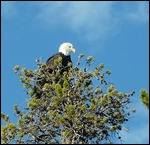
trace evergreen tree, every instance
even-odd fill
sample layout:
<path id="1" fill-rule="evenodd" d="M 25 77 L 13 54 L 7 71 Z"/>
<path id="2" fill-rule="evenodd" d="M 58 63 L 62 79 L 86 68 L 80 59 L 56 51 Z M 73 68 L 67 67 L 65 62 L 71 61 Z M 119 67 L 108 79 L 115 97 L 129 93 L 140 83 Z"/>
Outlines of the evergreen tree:
<path id="1" fill-rule="evenodd" d="M 140 97 L 141 101 L 144 105 L 145 107 L 149 109 L 149 96 L 148 92 L 144 89 L 141 89 L 140 92 Z"/>
<path id="2" fill-rule="evenodd" d="M 20 77 L 20 81 L 26 89 L 28 97 L 25 102 L 26 107 L 22 108 L 15 104 L 14 107 L 14 111 L 18 118 L 18 123 L 11 123 L 8 115 L 1 114 L 1 118 L 6 122 L 6 125 L 1 127 L 1 143 L 6 144 L 10 143 L 21 144 L 87 144 L 94 143 L 98 144 L 105 143 L 112 143 L 114 135 L 119 140 L 121 140 L 121 136 L 120 131 L 124 128 L 124 123 L 128 121 L 131 111 L 129 107 L 130 97 L 134 94 L 134 90 L 130 93 L 123 93 L 117 90 L 114 84 L 106 81 L 106 77 L 111 74 L 111 70 L 104 70 L 104 64 L 102 63 L 91 71 L 91 67 L 94 60 L 90 55 L 85 61 L 85 68 L 80 67 L 80 61 L 84 56 L 84 54 L 79 54 L 78 61 L 74 68 L 72 68 L 70 63 L 68 64 L 69 70 L 61 75 L 59 69 L 50 74 L 45 63 L 40 62 L 37 60 L 38 69 L 33 71 L 22 67 L 21 72 L 19 66 L 14 66 L 14 72 Z M 58 65 L 61 59 L 55 60 L 55 65 Z"/>

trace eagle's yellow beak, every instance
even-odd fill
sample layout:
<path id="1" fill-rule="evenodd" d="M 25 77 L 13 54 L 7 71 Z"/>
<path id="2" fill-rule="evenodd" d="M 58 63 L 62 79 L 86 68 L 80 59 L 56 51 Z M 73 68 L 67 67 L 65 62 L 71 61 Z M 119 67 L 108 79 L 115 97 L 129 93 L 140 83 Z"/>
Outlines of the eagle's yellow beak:
<path id="1" fill-rule="evenodd" d="M 71 52 L 74 52 L 74 54 L 76 50 L 74 50 L 76 49 L 72 47 L 70 48 Z"/>

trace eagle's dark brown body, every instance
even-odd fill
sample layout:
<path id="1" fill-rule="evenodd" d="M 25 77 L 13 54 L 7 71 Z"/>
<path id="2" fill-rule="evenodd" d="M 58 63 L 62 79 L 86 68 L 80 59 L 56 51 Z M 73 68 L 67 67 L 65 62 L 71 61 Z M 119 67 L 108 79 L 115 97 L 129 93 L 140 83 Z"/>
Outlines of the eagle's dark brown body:
<path id="1" fill-rule="evenodd" d="M 47 60 L 46 64 L 49 69 L 49 72 L 52 73 L 54 69 L 55 70 L 57 67 L 54 62 L 54 60 L 59 58 L 60 56 L 62 58 L 62 62 L 61 66 L 60 70 L 61 68 L 61 73 L 65 71 L 67 71 L 68 66 L 67 68 L 67 66 L 70 61 L 72 63 L 70 55 L 66 56 L 62 53 L 60 52 L 57 53 L 52 56 Z"/>
<path id="2" fill-rule="evenodd" d="M 75 49 L 72 44 L 67 42 L 68 43 L 65 43 L 61 44 L 59 48 L 59 52 L 55 54 L 48 58 L 48 60 L 46 62 L 46 69 L 47 67 L 46 72 L 47 70 L 50 74 L 54 74 L 55 78 L 54 80 L 50 78 L 47 78 L 39 77 L 33 89 L 35 93 L 34 96 L 38 98 L 40 98 L 46 94 L 43 92 L 43 88 L 46 83 L 50 83 L 48 84 L 55 83 L 60 83 L 60 85 L 63 85 L 63 81 L 65 81 L 61 78 L 63 78 L 63 73 L 64 71 L 68 72 L 69 68 L 73 66 L 71 65 L 72 66 L 69 65 L 68 67 L 68 63 L 71 62 L 71 64 L 72 64 L 71 58 L 70 55 L 71 52 L 75 52 Z M 57 75 L 57 69 L 60 75 Z M 63 59 L 58 59 L 61 58 Z"/>

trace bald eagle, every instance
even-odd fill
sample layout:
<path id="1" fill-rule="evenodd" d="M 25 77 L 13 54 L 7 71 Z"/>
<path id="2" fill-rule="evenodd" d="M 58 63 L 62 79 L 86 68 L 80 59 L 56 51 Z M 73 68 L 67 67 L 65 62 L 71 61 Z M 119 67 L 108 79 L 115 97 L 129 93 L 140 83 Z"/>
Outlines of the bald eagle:
<path id="1" fill-rule="evenodd" d="M 49 74 L 50 73 L 53 73 L 55 69 L 58 69 L 60 74 L 64 73 L 63 72 L 68 70 L 68 63 L 73 61 L 71 61 L 70 53 L 73 52 L 75 53 L 75 49 L 72 44 L 67 42 L 68 43 L 65 43 L 61 44 L 59 48 L 59 52 L 55 54 L 48 58 L 47 62 L 46 60 L 46 65 L 48 69 Z M 50 80 L 47 80 L 42 78 L 38 78 L 37 82 L 36 83 L 36 84 L 33 89 L 35 93 L 35 97 L 40 98 L 42 94 L 41 88 L 43 88 L 43 85 L 48 82 L 49 84 L 50 82 Z M 56 66 L 55 64 L 55 60 L 59 59 L 60 57 L 62 58 L 61 65 L 61 67 Z M 62 83 L 60 77 L 61 79 L 61 75 L 58 79 L 57 77 L 55 81 L 58 82 L 59 80 L 60 78 L 60 82 L 59 83 L 63 84 Z"/>
<path id="2" fill-rule="evenodd" d="M 49 71 L 49 73 L 52 73 L 54 69 L 55 70 L 57 68 L 55 64 L 55 59 L 57 59 L 61 57 L 62 59 L 61 65 L 60 68 L 60 73 L 65 72 L 63 71 L 67 71 L 68 66 L 67 66 L 70 61 L 72 64 L 70 53 L 73 52 L 75 53 L 75 49 L 71 43 L 67 42 L 62 44 L 61 44 L 59 48 L 59 52 L 55 54 L 48 58 L 48 60 L 46 62 L 46 66 L 48 67 Z"/>

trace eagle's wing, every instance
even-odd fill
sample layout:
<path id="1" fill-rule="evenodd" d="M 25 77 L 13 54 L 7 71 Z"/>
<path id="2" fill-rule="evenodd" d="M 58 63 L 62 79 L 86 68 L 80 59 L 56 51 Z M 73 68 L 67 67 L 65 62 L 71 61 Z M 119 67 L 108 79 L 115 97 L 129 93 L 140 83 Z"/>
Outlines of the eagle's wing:
<path id="1" fill-rule="evenodd" d="M 60 55 L 62 54 L 58 52 L 58 53 L 55 54 L 49 58 L 48 59 L 46 62 L 47 67 L 50 69 L 51 69 L 52 72 L 56 67 L 55 63 L 54 65 L 54 60 L 60 58 L 58 57 L 63 57 Z"/>

